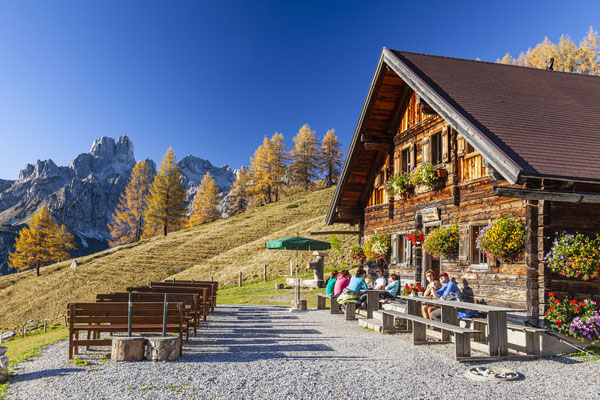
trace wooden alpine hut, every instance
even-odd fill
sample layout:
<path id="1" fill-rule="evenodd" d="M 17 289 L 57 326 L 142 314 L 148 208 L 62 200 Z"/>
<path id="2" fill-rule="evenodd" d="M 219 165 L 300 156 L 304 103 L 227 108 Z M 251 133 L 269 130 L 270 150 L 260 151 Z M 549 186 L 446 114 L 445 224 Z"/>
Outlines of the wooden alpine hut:
<path id="1" fill-rule="evenodd" d="M 543 315 L 548 292 L 576 297 L 600 299 L 600 282 L 597 278 L 586 281 L 566 278 L 549 270 L 544 260 L 557 232 L 600 233 L 600 77 L 399 51 L 383 48 L 346 157 L 344 167 L 327 216 L 326 224 L 345 223 L 358 226 L 362 239 L 380 232 L 392 234 L 389 268 L 399 273 L 402 282 L 424 282 L 424 270 L 446 271 L 464 292 L 489 303 L 527 309 L 527 317 L 534 321 Z M 519 220 L 525 231 L 524 245 L 518 255 L 507 261 L 490 260 L 475 244 L 481 228 L 504 216 Z M 435 257 L 409 241 L 405 234 L 420 229 L 426 234 L 434 228 L 458 224 L 459 246 L 455 257 Z M 438 185 L 416 184 L 409 194 L 388 193 L 385 186 L 392 178 L 424 166 L 434 170 Z"/>

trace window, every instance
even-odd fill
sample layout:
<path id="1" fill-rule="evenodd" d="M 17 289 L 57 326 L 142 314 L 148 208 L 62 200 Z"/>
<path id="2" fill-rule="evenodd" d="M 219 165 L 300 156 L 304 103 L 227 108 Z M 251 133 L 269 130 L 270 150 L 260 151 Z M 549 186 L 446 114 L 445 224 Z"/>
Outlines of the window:
<path id="1" fill-rule="evenodd" d="M 407 239 L 405 233 L 400 233 L 392 236 L 392 259 L 395 264 L 410 264 L 411 260 L 411 248 L 410 243 Z"/>
<path id="2" fill-rule="evenodd" d="M 401 168 L 400 172 L 403 173 L 408 173 L 410 174 L 412 168 L 410 156 L 411 156 L 409 146 L 401 151 Z"/>
<path id="3" fill-rule="evenodd" d="M 441 132 L 439 132 L 430 136 L 430 147 L 431 155 L 429 161 L 434 165 L 442 163 L 442 137 Z"/>
<path id="4" fill-rule="evenodd" d="M 471 228 L 470 237 L 471 267 L 475 269 L 488 269 L 488 260 L 484 253 L 477 247 L 476 239 L 480 231 L 485 225 L 472 225 Z"/>

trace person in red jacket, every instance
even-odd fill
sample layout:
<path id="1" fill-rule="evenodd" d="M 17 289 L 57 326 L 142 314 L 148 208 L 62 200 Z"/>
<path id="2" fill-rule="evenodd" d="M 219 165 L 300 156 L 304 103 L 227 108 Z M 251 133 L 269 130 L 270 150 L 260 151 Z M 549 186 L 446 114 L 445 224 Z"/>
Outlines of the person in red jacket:
<path id="1" fill-rule="evenodd" d="M 350 280 L 350 274 L 347 270 L 343 270 L 337 275 L 337 279 L 335 283 L 333 295 L 332 297 L 336 297 L 340 295 L 343 291 L 349 284 Z"/>

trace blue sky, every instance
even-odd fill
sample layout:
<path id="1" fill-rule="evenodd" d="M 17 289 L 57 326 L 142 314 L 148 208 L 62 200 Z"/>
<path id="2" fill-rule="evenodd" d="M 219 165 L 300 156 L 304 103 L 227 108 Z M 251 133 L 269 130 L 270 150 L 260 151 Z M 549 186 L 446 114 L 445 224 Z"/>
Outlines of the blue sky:
<path id="1" fill-rule="evenodd" d="M 360 1 L 215 1 L 0 1 L 0 178 L 14 179 L 27 162 L 50 158 L 60 165 L 67 165 L 77 154 L 88 151 L 95 137 L 128 135 L 134 143 L 136 159 L 153 158 L 157 163 L 170 145 L 180 158 L 190 154 L 236 168 L 246 164 L 264 136 L 282 131 L 289 146 L 301 125 L 308 122 L 321 139 L 327 129 L 334 128 L 346 147 L 350 140 L 382 46 L 409 51 L 492 61 L 508 52 L 515 56 L 548 36 L 555 43 L 563 32 L 579 42 L 591 25 L 600 29 L 600 1 L 585 1 L 572 5 L 563 1 L 442 2 Z"/>

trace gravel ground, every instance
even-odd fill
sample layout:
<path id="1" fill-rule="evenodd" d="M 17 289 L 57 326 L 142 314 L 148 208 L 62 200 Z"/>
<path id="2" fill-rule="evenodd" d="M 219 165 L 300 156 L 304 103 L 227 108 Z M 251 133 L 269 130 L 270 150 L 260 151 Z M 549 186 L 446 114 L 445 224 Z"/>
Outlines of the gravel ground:
<path id="1" fill-rule="evenodd" d="M 341 316 L 332 316 L 325 310 L 291 314 L 285 308 L 272 306 L 219 306 L 196 337 L 184 346 L 184 355 L 179 361 L 166 363 L 141 362 L 135 363 L 118 363 L 98 360 L 106 351 L 81 355 L 93 364 L 81 368 L 67 362 L 68 347 L 66 340 L 47 347 L 37 359 L 19 365 L 7 397 L 13 399 L 217 399 L 330 399 L 334 398 L 365 399 L 417 398 L 422 399 L 517 399 L 521 398 L 534 399 L 563 398 L 600 399 L 600 361 L 581 362 L 565 357 L 531 361 L 484 363 L 521 372 L 523 378 L 519 381 L 495 383 L 473 381 L 465 377 L 464 372 L 471 364 L 456 363 L 452 357 L 454 350 L 453 345 L 412 346 L 409 335 L 380 335 L 359 327 L 355 322 L 345 322 Z"/>

